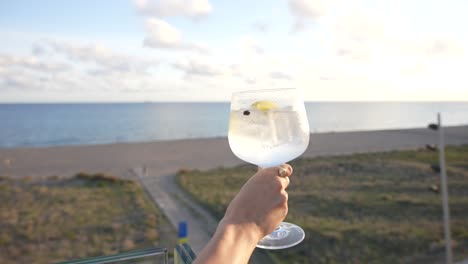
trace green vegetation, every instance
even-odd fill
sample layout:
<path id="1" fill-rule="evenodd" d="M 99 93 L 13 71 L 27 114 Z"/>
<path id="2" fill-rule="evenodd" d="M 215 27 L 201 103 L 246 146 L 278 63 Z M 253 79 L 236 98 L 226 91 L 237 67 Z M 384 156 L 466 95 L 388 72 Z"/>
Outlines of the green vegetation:
<path id="1" fill-rule="evenodd" d="M 174 243 L 176 238 L 170 225 L 147 197 L 144 191 L 136 182 L 102 174 L 93 174 L 79 173 L 75 177 L 63 179 L 56 177 L 38 180 L 26 179 L 15 180 L 7 177 L 0 177 L 0 263 L 49 263 L 80 258 L 117 253 L 128 250 L 145 248 L 158 245 L 160 240 L 165 245 Z"/>
<path id="2" fill-rule="evenodd" d="M 279 251 L 271 251 L 274 258 L 283 263 L 441 263 L 444 256 L 441 198 L 439 191 L 440 176 L 432 170 L 430 165 L 437 162 L 437 153 L 426 150 L 416 150 L 301 159 L 291 162 L 295 170 L 289 189 L 289 214 L 286 220 L 297 224 L 305 229 L 306 237 L 304 242 L 293 248 Z M 205 172 L 197 171 L 181 171 L 177 177 L 178 183 L 217 216 L 221 219 L 229 202 L 256 168 L 252 166 L 241 166 L 229 169 L 221 168 Z M 446 148 L 448 170 L 452 232 L 455 247 L 454 254 L 457 260 L 468 256 L 468 146 Z"/>

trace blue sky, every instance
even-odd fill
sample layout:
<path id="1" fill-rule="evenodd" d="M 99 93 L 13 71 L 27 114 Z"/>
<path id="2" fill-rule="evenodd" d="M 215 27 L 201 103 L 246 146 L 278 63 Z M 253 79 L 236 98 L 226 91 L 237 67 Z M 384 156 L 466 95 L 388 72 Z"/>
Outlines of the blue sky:
<path id="1" fill-rule="evenodd" d="M 468 68 L 468 40 L 464 27 L 468 22 L 464 12 L 468 7 L 467 1 L 384 1 L 306 0 L 212 1 L 208 0 L 28 1 L 0 1 L 0 102 L 143 101 L 229 101 L 232 91 L 286 87 L 296 87 L 302 90 L 305 100 L 314 101 L 417 101 L 468 100 L 468 81 L 464 69 Z"/>

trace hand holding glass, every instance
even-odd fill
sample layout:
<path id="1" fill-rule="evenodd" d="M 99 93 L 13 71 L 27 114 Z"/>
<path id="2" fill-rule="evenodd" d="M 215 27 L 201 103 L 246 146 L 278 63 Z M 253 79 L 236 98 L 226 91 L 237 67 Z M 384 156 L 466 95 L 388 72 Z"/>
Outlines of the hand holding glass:
<path id="1" fill-rule="evenodd" d="M 263 90 L 239 92 L 233 94 L 232 98 L 228 139 L 231 150 L 238 158 L 263 168 L 277 166 L 287 162 L 301 155 L 307 148 L 309 141 L 309 127 L 304 104 L 296 89 L 275 89 L 273 90 Z M 279 249 L 291 247 L 301 242 L 306 234 L 298 225 L 282 222 L 278 228 L 259 242 L 256 247 L 268 249 Z"/>

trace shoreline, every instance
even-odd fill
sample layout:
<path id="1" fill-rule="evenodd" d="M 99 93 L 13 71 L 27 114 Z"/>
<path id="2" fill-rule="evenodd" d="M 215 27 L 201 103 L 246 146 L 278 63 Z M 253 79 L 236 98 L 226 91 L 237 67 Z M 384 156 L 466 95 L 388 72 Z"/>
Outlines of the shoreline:
<path id="1" fill-rule="evenodd" d="M 205 138 L 140 142 L 121 142 L 108 144 L 10 148 L 0 148 L 0 175 L 11 176 L 29 176 L 34 177 L 58 175 L 63 176 L 71 176 L 81 171 L 94 173 L 99 172 L 109 173 L 122 177 L 130 177 L 132 169 L 144 166 L 151 170 L 154 176 L 172 174 L 181 169 L 209 169 L 223 166 L 228 167 L 244 163 L 232 154 L 226 137 L 217 137 L 215 138 Z M 365 131 L 312 133 L 309 146 L 303 156 L 308 157 L 409 149 L 423 147 L 427 144 L 437 144 L 437 133 L 425 128 L 414 128 L 412 129 L 393 129 Z M 447 145 L 457 145 L 468 144 L 468 126 L 449 126 L 444 128 Z"/>
<path id="2" fill-rule="evenodd" d="M 38 145 L 20 146 L 16 146 L 8 147 L 0 146 L 0 151 L 11 150 L 18 150 L 25 149 L 23 150 L 36 149 L 63 148 L 74 147 L 80 147 L 103 146 L 117 145 L 134 144 L 149 144 L 161 142 L 171 142 L 188 141 L 199 140 L 222 139 L 227 139 L 227 136 L 215 136 L 213 137 L 184 138 L 174 139 L 163 139 L 153 140 L 133 141 L 111 142 L 96 143 L 74 144 L 52 145 Z M 390 128 L 384 129 L 358 130 L 318 131 L 310 132 L 310 138 L 314 137 L 315 135 L 334 134 L 350 133 L 373 132 L 394 132 L 410 130 L 417 130 L 426 129 L 423 127 L 405 127 L 403 128 Z M 445 129 L 458 128 L 462 128 L 467 127 L 468 129 L 468 124 L 460 124 L 456 125 L 443 126 Z"/>

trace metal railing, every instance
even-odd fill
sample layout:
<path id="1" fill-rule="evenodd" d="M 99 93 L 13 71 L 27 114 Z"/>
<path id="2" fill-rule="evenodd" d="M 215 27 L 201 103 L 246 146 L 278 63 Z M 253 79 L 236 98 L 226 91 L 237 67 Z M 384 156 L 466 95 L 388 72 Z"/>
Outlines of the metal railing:
<path id="1" fill-rule="evenodd" d="M 191 248 L 188 244 L 178 244 L 174 250 L 174 264 L 190 264 L 195 260 L 196 256 L 192 249 Z"/>
<path id="2" fill-rule="evenodd" d="M 168 252 L 166 248 L 151 248 L 149 249 L 139 250 L 121 253 L 113 255 L 95 257 L 83 259 L 69 261 L 58 263 L 59 264 L 100 264 L 117 263 L 121 264 L 132 263 L 161 263 L 168 264 Z"/>
<path id="3" fill-rule="evenodd" d="M 138 250 L 127 252 L 106 256 L 101 256 L 83 259 L 69 261 L 57 263 L 58 264 L 102 264 L 117 263 L 121 264 L 132 263 L 161 263 L 168 264 L 169 262 L 168 250 L 165 248 L 149 248 L 151 249 Z M 195 260 L 196 256 L 189 244 L 183 243 L 185 244 L 179 244 L 175 247 L 174 252 L 174 264 L 191 264 Z"/>

